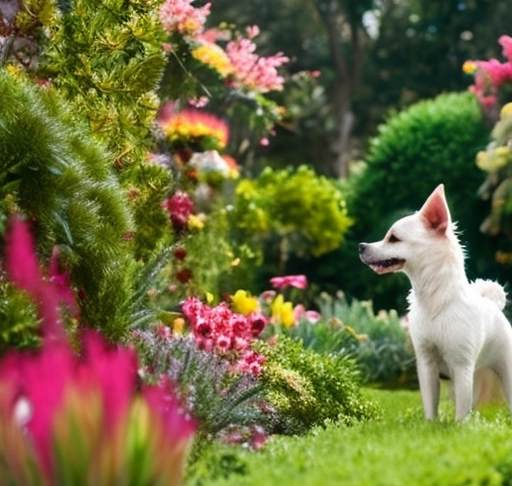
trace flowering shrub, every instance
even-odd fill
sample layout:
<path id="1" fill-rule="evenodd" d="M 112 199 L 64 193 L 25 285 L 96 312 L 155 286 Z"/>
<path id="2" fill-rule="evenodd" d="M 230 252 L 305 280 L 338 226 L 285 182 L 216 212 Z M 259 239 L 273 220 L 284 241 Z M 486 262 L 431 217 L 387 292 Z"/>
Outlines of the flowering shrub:
<path id="1" fill-rule="evenodd" d="M 175 384 L 175 391 L 190 413 L 197 421 L 199 438 L 209 441 L 215 438 L 231 440 L 235 431 L 245 434 L 245 427 L 253 428 L 259 426 L 265 427 L 267 420 L 264 412 L 262 388 L 257 376 L 250 373 L 234 373 L 230 363 L 215 353 L 198 349 L 193 337 L 189 335 L 170 334 L 161 325 L 151 330 L 135 331 L 133 339 L 144 365 L 143 379 L 148 383 L 159 383 L 163 378 Z"/>
<path id="2" fill-rule="evenodd" d="M 170 72 L 178 73 L 184 71 L 190 75 L 184 77 L 179 86 L 174 83 L 165 84 L 170 98 L 176 101 L 182 106 L 190 105 L 203 108 L 207 103 L 213 112 L 221 113 L 237 128 L 231 141 L 231 150 L 237 158 L 240 154 L 241 143 L 252 145 L 266 139 L 275 124 L 283 115 L 283 110 L 273 101 L 266 97 L 267 93 L 282 90 L 285 79 L 277 70 L 289 61 L 287 57 L 280 53 L 269 56 L 257 55 L 257 46 L 254 41 L 260 32 L 257 26 L 248 27 L 244 33 L 225 28 L 206 28 L 207 20 L 211 8 L 210 4 L 195 8 L 190 0 L 168 0 L 161 6 L 160 13 L 161 24 L 168 35 L 167 49 L 169 53 Z"/>
<path id="3" fill-rule="evenodd" d="M 176 31 L 183 34 L 192 35 L 199 33 L 203 28 L 210 11 L 211 4 L 208 3 L 202 7 L 196 8 L 191 5 L 194 0 L 166 0 L 160 8 L 160 19 L 165 30 L 171 32 Z"/>
<path id="4" fill-rule="evenodd" d="M 508 101 L 512 99 L 510 95 L 512 86 L 512 37 L 504 35 L 497 39 L 503 49 L 503 54 L 507 61 L 503 62 L 493 59 L 486 61 L 467 61 L 463 67 L 464 71 L 474 75 L 476 83 L 469 88 L 479 100 L 488 118 L 495 123 L 491 135 L 491 139 L 485 150 L 479 151 L 476 158 L 476 165 L 489 175 L 479 189 L 478 193 L 481 198 L 491 201 L 490 213 L 482 223 L 480 227 L 481 231 L 493 237 L 500 236 L 500 246 L 495 255 L 495 259 L 498 263 L 506 265 L 512 264 L 512 238 L 510 237 L 512 225 L 512 104 Z M 499 112 L 498 119 L 493 115 Z"/>
<path id="5" fill-rule="evenodd" d="M 508 60 L 502 63 L 496 59 L 472 61 L 466 61 L 463 66 L 463 72 L 474 75 L 476 83 L 469 88 L 477 97 L 484 108 L 489 108 L 494 106 L 498 101 L 498 91 L 503 85 L 512 81 L 512 37 L 504 35 L 497 40 L 503 49 L 503 54 Z"/>

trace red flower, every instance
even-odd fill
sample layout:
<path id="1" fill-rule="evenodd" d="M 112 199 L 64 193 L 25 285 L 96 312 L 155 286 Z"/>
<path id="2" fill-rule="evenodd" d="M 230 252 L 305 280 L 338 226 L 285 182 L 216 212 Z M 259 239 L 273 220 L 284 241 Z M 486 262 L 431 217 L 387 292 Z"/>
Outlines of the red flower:
<path id="1" fill-rule="evenodd" d="M 265 328 L 267 324 L 267 319 L 264 315 L 257 313 L 256 313 L 249 315 L 251 332 L 254 338 L 260 335 L 261 333 Z"/>
<path id="2" fill-rule="evenodd" d="M 175 249 L 174 254 L 175 259 L 180 260 L 180 261 L 185 259 L 187 255 L 185 248 L 181 247 L 179 247 Z"/>
<path id="3" fill-rule="evenodd" d="M 192 276 L 192 272 L 188 268 L 184 268 L 179 270 L 175 273 L 177 279 L 180 283 L 185 284 L 189 282 L 191 280 Z"/>
<path id="4" fill-rule="evenodd" d="M 172 225 L 175 231 L 181 231 L 187 227 L 189 218 L 194 208 L 194 204 L 186 192 L 178 191 L 170 198 L 163 202 L 163 206 L 169 213 Z"/>

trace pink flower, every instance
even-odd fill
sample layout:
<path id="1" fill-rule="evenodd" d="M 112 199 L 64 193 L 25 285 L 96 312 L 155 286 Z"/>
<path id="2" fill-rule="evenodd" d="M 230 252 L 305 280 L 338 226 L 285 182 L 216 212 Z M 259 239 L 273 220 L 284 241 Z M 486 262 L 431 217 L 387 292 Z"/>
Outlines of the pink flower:
<path id="1" fill-rule="evenodd" d="M 94 447 L 86 452 L 90 458 L 103 453 L 110 453 L 115 441 L 127 441 L 118 434 L 127 434 L 132 417 L 129 412 L 138 393 L 138 366 L 135 350 L 109 345 L 98 334 L 91 331 L 84 338 L 81 356 L 76 356 L 68 343 L 49 343 L 36 353 L 16 352 L 9 354 L 0 361 L 0 423 L 0 434 L 3 427 L 11 425 L 12 417 L 17 417 L 19 427 L 23 427 L 25 435 L 33 446 L 37 465 L 47 479 L 47 484 L 57 484 L 58 468 L 62 466 L 62 459 L 54 454 L 56 444 L 61 451 L 76 444 L 59 442 L 57 437 L 70 438 L 69 434 L 61 432 L 69 429 L 69 424 L 59 422 L 67 417 L 73 417 L 73 437 L 78 439 L 81 448 Z M 153 415 L 150 419 L 158 421 L 147 426 L 166 433 L 152 432 L 164 442 L 161 448 L 171 453 L 182 448 L 180 444 L 188 442 L 196 425 L 180 413 L 181 407 L 166 385 L 142 387 L 142 396 Z M 1 444 L 3 458 L 21 468 L 21 464 L 17 463 L 19 451 L 14 445 Z M 98 414 L 91 414 L 86 407 L 96 404 L 94 397 L 100 397 Z M 93 435 L 95 430 L 103 430 L 102 441 L 95 440 Z M 91 420 L 102 421 L 93 424 Z M 110 437 L 114 443 L 108 443 Z"/>
<path id="2" fill-rule="evenodd" d="M 272 290 L 266 290 L 260 294 L 260 298 L 263 302 L 267 304 L 271 303 L 274 299 L 276 295 L 276 291 Z"/>
<path id="3" fill-rule="evenodd" d="M 205 96 L 201 96 L 201 97 L 194 99 L 190 99 L 188 100 L 188 104 L 196 108 L 202 108 L 206 106 L 209 102 L 209 98 Z"/>
<path id="4" fill-rule="evenodd" d="M 248 26 L 246 30 L 247 30 L 247 34 L 250 40 L 251 39 L 256 37 L 260 34 L 260 30 L 258 26 L 256 25 L 251 25 L 253 26 Z"/>
<path id="5" fill-rule="evenodd" d="M 305 289 L 307 286 L 307 279 L 305 275 L 288 275 L 290 276 L 275 277 L 269 280 L 272 286 L 278 289 L 283 289 L 290 286 L 300 289 Z"/>
<path id="6" fill-rule="evenodd" d="M 493 88 L 499 88 L 503 83 L 507 82 L 512 81 L 512 63 L 502 63 L 495 59 L 491 59 L 488 61 L 477 61 L 477 65 L 479 70 L 483 72 L 488 78 L 490 83 Z"/>
<path id="7" fill-rule="evenodd" d="M 321 318 L 321 314 L 316 311 L 311 310 L 307 310 L 309 311 L 306 311 L 305 316 L 308 321 L 313 324 L 318 322 Z"/>
<path id="8" fill-rule="evenodd" d="M 220 350 L 224 352 L 225 352 L 230 349 L 231 344 L 231 340 L 229 336 L 222 334 L 216 338 L 216 347 Z"/>
<path id="9" fill-rule="evenodd" d="M 160 20 L 165 30 L 171 33 L 178 32 L 183 34 L 194 35 L 202 31 L 207 18 L 210 13 L 211 3 L 207 3 L 203 7 L 195 8 L 191 4 L 194 0 L 166 0 L 162 5 L 160 9 Z"/>
<path id="10" fill-rule="evenodd" d="M 182 306 L 183 315 L 189 320 L 194 334 L 196 345 L 199 349 L 215 352 L 224 359 L 227 359 L 235 372 L 244 372 L 258 374 L 261 370 L 262 359 L 258 358 L 257 354 L 253 353 L 250 363 L 246 363 L 246 357 L 253 341 L 263 330 L 267 323 L 266 317 L 258 313 L 252 313 L 246 316 L 232 311 L 225 301 L 215 307 L 211 307 L 194 297 L 186 299 Z M 249 366 L 253 362 L 257 364 Z"/>
<path id="11" fill-rule="evenodd" d="M 512 63 L 512 37 L 506 35 L 502 35 L 498 40 L 499 44 L 502 46 L 503 50 L 503 55 L 507 58 L 510 63 Z"/>
<path id="12" fill-rule="evenodd" d="M 232 83 L 235 88 L 246 88 L 260 93 L 264 93 L 275 90 L 281 90 L 285 79 L 278 74 L 277 69 L 290 60 L 281 53 L 267 57 L 262 57 L 255 54 L 256 46 L 250 39 L 254 37 L 258 33 L 253 26 L 249 32 L 251 38 L 240 38 L 229 42 L 226 47 L 226 52 L 231 62 L 233 69 L 233 79 Z"/>
<path id="13" fill-rule="evenodd" d="M 194 329 L 195 333 L 203 338 L 210 338 L 213 334 L 213 329 L 211 323 L 205 320 L 202 320 L 195 325 L 194 324 Z"/>

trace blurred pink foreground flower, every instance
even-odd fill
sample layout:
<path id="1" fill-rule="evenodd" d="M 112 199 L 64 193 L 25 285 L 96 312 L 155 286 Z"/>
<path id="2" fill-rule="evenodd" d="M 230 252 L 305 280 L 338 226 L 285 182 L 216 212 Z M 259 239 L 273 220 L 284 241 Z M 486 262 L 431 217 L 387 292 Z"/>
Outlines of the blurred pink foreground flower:
<path id="1" fill-rule="evenodd" d="M 30 352 L 12 351 L 0 360 L 0 486 L 15 484 L 38 484 L 44 486 L 64 484 L 105 486 L 127 481 L 134 485 L 161 484 L 177 486 L 181 484 L 184 461 L 195 426 L 191 419 L 182 414 L 181 406 L 171 392 L 170 384 L 163 382 L 158 386 L 139 386 L 137 356 L 133 349 L 110 345 L 96 332 L 88 331 L 83 336 L 80 355 L 76 354 L 67 339 L 58 314 L 57 305 L 64 298 L 58 293 L 64 291 L 64 297 L 69 298 L 62 281 L 57 285 L 48 282 L 40 275 L 31 237 L 26 224 L 17 218 L 12 221 L 6 240 L 6 269 L 12 281 L 36 301 L 42 320 L 43 345 L 40 350 Z"/>

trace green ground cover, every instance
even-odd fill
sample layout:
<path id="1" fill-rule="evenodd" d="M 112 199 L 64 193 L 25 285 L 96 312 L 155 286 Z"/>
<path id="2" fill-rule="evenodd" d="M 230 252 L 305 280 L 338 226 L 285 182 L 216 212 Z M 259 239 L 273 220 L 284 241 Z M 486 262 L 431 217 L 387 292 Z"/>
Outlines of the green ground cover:
<path id="1" fill-rule="evenodd" d="M 262 451 L 216 452 L 209 459 L 214 478 L 200 480 L 189 478 L 189 483 L 213 486 L 252 486 L 279 485 L 323 486 L 340 485 L 346 486 L 445 485 L 512 485 L 512 420 L 504 407 L 488 407 L 476 413 L 464 423 L 454 423 L 453 409 L 446 390 L 441 405 L 440 419 L 436 422 L 428 422 L 423 419 L 419 391 L 397 391 L 367 390 L 370 397 L 381 406 L 382 411 L 380 419 L 345 427 L 335 425 L 316 430 L 307 436 L 290 438 L 282 437 L 271 440 Z"/>

